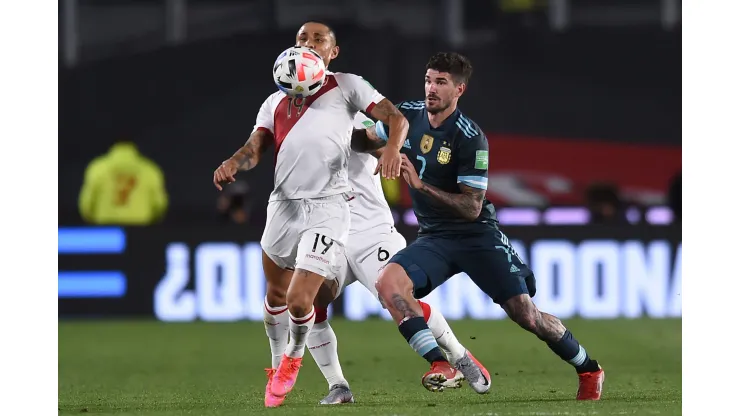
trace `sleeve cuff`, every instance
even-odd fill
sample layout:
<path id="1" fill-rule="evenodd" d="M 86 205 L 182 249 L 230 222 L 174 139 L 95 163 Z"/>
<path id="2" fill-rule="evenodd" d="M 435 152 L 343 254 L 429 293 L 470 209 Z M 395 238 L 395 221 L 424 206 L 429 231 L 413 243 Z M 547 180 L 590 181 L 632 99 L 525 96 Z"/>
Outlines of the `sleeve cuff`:
<path id="1" fill-rule="evenodd" d="M 381 121 L 377 121 L 375 125 L 375 128 L 377 136 L 384 141 L 388 141 L 388 137 L 383 124 Z"/>
<path id="2" fill-rule="evenodd" d="M 457 182 L 473 188 L 487 190 L 488 184 L 488 178 L 483 176 L 458 176 Z"/>

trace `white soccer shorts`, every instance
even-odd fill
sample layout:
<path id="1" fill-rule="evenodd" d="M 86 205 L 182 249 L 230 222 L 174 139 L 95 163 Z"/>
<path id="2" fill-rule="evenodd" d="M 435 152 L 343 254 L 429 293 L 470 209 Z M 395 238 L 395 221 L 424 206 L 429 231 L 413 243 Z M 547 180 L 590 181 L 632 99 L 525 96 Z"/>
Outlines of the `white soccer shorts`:
<path id="1" fill-rule="evenodd" d="M 344 253 L 350 226 L 350 214 L 347 195 L 343 194 L 323 198 L 270 201 L 267 208 L 267 220 L 261 241 L 262 248 L 271 260 L 283 269 L 294 269 L 298 268 L 318 274 L 328 279 L 336 279 L 342 264 L 346 262 Z"/>
<path id="2" fill-rule="evenodd" d="M 356 281 L 365 286 L 377 300 L 378 294 L 375 284 L 382 269 L 397 252 L 406 247 L 406 239 L 394 228 L 383 230 L 373 229 L 350 235 L 345 252 L 346 261 L 341 266 L 339 273 L 339 288 L 337 296 L 341 293 L 342 289 Z"/>

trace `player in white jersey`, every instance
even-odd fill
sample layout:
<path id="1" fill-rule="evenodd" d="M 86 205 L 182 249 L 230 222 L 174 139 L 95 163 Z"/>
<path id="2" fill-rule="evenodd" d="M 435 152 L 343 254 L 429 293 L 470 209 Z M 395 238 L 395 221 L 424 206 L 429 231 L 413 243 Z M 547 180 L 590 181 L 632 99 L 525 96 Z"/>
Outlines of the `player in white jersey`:
<path id="1" fill-rule="evenodd" d="M 346 251 L 346 261 L 339 274 L 339 287 L 331 298 L 317 300 L 316 307 L 318 318 L 309 336 L 307 344 L 312 355 L 329 384 L 329 394 L 319 403 L 324 404 L 341 404 L 355 401 L 342 371 L 337 352 L 337 338 L 326 317 L 326 305 L 338 295 L 343 288 L 358 281 L 378 300 L 378 293 L 375 287 L 380 271 L 391 257 L 406 246 L 405 238 L 395 230 L 393 217 L 384 196 L 379 177 L 374 173 L 378 159 L 365 152 L 375 150 L 364 147 L 366 140 L 360 140 L 352 153 L 349 164 L 350 182 L 353 189 L 353 197 L 350 202 L 351 228 Z M 418 301 L 422 309 L 424 318 L 434 337 L 449 359 L 457 361 L 469 353 L 456 337 L 442 314 L 423 301 Z M 455 371 L 455 375 L 442 384 L 444 388 L 459 388 L 465 376 L 461 371 Z M 374 123 L 359 112 L 355 119 L 355 129 L 365 129 Z M 487 371 L 478 361 L 473 359 L 470 366 L 464 369 L 466 373 L 477 375 L 476 371 Z M 470 385 L 480 393 L 487 392 L 490 386 L 476 386 Z M 270 318 L 267 328 L 272 328 L 280 322 Z"/>
<path id="2" fill-rule="evenodd" d="M 344 251 L 350 228 L 348 166 L 354 116 L 361 110 L 390 125 L 390 148 L 383 152 L 377 167 L 386 178 L 395 179 L 400 175 L 400 150 L 408 129 L 408 122 L 393 104 L 359 76 L 343 73 L 328 73 L 322 88 L 307 98 L 292 98 L 279 91 L 268 97 L 260 108 L 255 127 L 246 144 L 214 172 L 214 185 L 221 190 L 221 184 L 235 181 L 234 175 L 240 170 L 248 170 L 255 166 L 270 143 L 275 145 L 275 188 L 270 197 L 267 212 L 267 223 L 262 237 L 263 265 L 268 282 L 266 308 L 268 314 L 284 312 L 287 307 L 290 318 L 288 344 L 282 347 L 280 361 L 276 370 L 271 370 L 266 393 L 276 398 L 285 398 L 295 384 L 302 361 L 306 340 L 316 318 L 313 303 L 325 280 L 335 280 L 344 258 Z M 308 22 L 301 27 L 296 37 L 297 45 L 311 48 L 322 57 L 327 67 L 340 51 L 330 28 L 320 23 Z"/>

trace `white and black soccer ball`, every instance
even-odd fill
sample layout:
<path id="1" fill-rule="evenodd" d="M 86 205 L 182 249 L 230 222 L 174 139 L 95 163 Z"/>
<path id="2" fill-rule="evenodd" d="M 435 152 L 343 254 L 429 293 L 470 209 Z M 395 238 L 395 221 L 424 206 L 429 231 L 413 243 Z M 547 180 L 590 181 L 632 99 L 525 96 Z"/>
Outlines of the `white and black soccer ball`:
<path id="1" fill-rule="evenodd" d="M 316 52 L 309 48 L 298 46 L 293 46 L 282 52 L 277 58 L 273 67 L 273 76 L 276 86 L 283 92 L 292 97 L 304 98 L 315 94 L 323 85 L 326 78 L 326 69 L 323 60 Z"/>

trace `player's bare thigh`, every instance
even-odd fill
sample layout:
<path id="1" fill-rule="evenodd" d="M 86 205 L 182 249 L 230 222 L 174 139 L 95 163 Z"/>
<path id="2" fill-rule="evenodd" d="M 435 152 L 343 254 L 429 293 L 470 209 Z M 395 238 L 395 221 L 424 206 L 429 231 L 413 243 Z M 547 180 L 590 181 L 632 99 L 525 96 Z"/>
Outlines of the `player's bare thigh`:
<path id="1" fill-rule="evenodd" d="M 300 201 L 290 200 L 269 201 L 267 209 L 267 219 L 260 243 L 264 254 L 279 268 L 292 270 L 295 266 L 297 251 L 296 249 L 304 227 L 305 215 L 303 207 Z"/>
<path id="2" fill-rule="evenodd" d="M 274 307 L 287 305 L 287 293 L 295 265 L 296 247 L 301 234 L 303 214 L 300 202 L 288 200 L 270 201 L 267 208 L 267 219 L 263 235 L 261 239 L 263 270 L 267 281 L 266 296 L 268 305 Z"/>
<path id="3" fill-rule="evenodd" d="M 341 265 L 345 260 L 345 246 L 349 229 L 349 206 L 344 195 L 306 201 L 306 208 L 308 212 L 306 226 L 298 243 L 295 267 L 296 269 L 287 292 L 287 303 L 290 311 L 295 317 L 308 312 L 319 294 L 323 298 L 326 291 L 321 289 L 327 281 L 330 293 L 334 291 L 332 281 L 339 279 L 338 272 Z"/>

